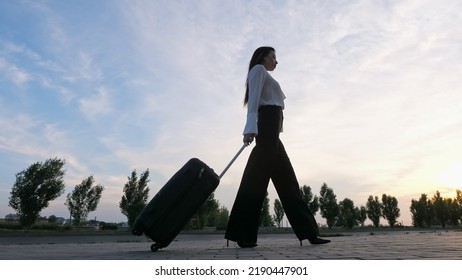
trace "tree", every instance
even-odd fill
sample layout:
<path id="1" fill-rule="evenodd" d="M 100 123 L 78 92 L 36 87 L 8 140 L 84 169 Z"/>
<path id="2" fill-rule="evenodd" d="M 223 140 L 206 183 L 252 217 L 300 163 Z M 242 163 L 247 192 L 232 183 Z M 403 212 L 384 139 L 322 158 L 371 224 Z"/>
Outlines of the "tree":
<path id="1" fill-rule="evenodd" d="M 321 188 L 320 192 L 320 196 L 319 200 L 320 204 L 321 216 L 326 219 L 327 224 L 329 229 L 330 229 L 335 225 L 339 212 L 339 208 L 337 202 L 336 196 L 331 188 L 330 189 L 326 183 L 324 183 Z"/>
<path id="2" fill-rule="evenodd" d="M 436 218 L 440 221 L 442 227 L 445 228 L 450 216 L 450 213 L 448 205 L 445 200 L 441 195 L 439 191 L 438 190 L 432 199 L 432 200 L 434 207 L 435 214 Z"/>
<path id="3" fill-rule="evenodd" d="M 132 227 L 138 214 L 142 211 L 147 204 L 150 189 L 147 185 L 150 180 L 148 179 L 149 175 L 149 168 L 146 171 L 142 173 L 140 178 L 138 181 L 136 170 L 133 170 L 131 175 L 128 179 L 128 181 L 125 185 L 123 190 L 124 194 L 119 204 L 122 213 L 127 217 L 129 226 Z"/>
<path id="4" fill-rule="evenodd" d="M 456 196 L 455 200 L 456 200 L 459 206 L 460 214 L 462 220 L 462 190 L 458 189 L 456 189 Z"/>
<path id="5" fill-rule="evenodd" d="M 216 227 L 218 228 L 222 228 L 222 229 L 226 228 L 228 223 L 229 217 L 229 213 L 228 209 L 224 206 L 220 206 L 219 211 L 218 209 L 218 214 L 216 222 Z"/>
<path id="6" fill-rule="evenodd" d="M 274 202 L 274 209 L 275 215 L 274 213 L 273 219 L 276 223 L 279 228 L 282 226 L 281 224 L 285 213 L 281 202 L 277 197 Z"/>
<path id="7" fill-rule="evenodd" d="M 459 224 L 459 220 L 461 217 L 460 211 L 460 207 L 456 198 L 452 199 L 453 198 L 447 198 L 446 201 L 449 211 L 449 220 L 454 227 L 458 226 Z"/>
<path id="8" fill-rule="evenodd" d="M 265 227 L 270 227 L 274 225 L 272 218 L 269 212 L 270 207 L 269 204 L 270 200 L 269 199 L 269 195 L 267 191 L 266 195 L 265 200 L 264 198 L 263 205 L 261 210 L 260 221 L 260 226 Z"/>
<path id="9" fill-rule="evenodd" d="M 81 184 L 75 186 L 73 191 L 67 195 L 67 199 L 65 204 L 68 208 L 71 214 L 74 219 L 74 224 L 78 226 L 87 219 L 89 213 L 96 210 L 104 189 L 102 185 L 93 186 L 94 182 L 93 176 L 90 176 L 82 181 Z"/>
<path id="10" fill-rule="evenodd" d="M 303 200 L 308 206 L 313 215 L 317 214 L 316 213 L 319 209 L 319 198 L 315 195 L 313 195 L 311 188 L 311 187 L 305 185 L 300 188 L 301 195 Z"/>
<path id="11" fill-rule="evenodd" d="M 339 203 L 339 214 L 338 216 L 341 223 L 344 227 L 351 229 L 357 224 L 357 216 L 356 216 L 354 203 L 351 199 L 347 198 L 344 199 L 344 200 Z"/>
<path id="12" fill-rule="evenodd" d="M 421 194 L 421 198 L 418 200 L 412 199 L 411 201 L 410 210 L 412 218 L 412 224 L 416 227 L 424 227 L 425 225 L 425 216 L 424 218 L 425 212 L 425 206 L 427 206 L 421 202 L 422 198 L 426 200 L 426 196 L 425 194 Z"/>
<path id="13" fill-rule="evenodd" d="M 192 219 L 195 219 L 197 223 L 196 227 L 199 229 L 203 229 L 206 226 L 210 227 L 216 225 L 217 215 L 218 217 L 219 206 L 220 208 L 219 203 L 214 197 L 214 193 L 213 192 L 201 206 L 194 215 Z"/>
<path id="14" fill-rule="evenodd" d="M 380 223 L 380 219 L 382 215 L 382 205 L 379 200 L 378 196 L 373 197 L 371 194 L 368 198 L 366 205 L 367 217 L 371 220 L 373 224 L 376 228 L 379 227 Z"/>
<path id="15" fill-rule="evenodd" d="M 430 198 L 427 198 L 426 206 L 426 210 L 425 221 L 427 226 L 430 227 L 433 225 L 436 216 L 435 212 L 435 208 L 433 203 Z"/>
<path id="16" fill-rule="evenodd" d="M 360 208 L 357 208 L 356 206 L 355 210 L 357 219 L 357 221 L 361 226 L 364 226 L 364 224 L 367 218 L 367 210 L 364 206 L 360 206 Z"/>
<path id="17" fill-rule="evenodd" d="M 52 224 L 56 224 L 57 220 L 57 217 L 54 215 L 52 215 L 48 217 L 48 223 Z"/>
<path id="18" fill-rule="evenodd" d="M 46 160 L 44 163 L 40 162 L 35 163 L 26 169 L 17 174 L 15 182 L 10 193 L 9 204 L 17 213 L 20 217 L 20 221 L 21 225 L 27 228 L 33 225 L 36 221 L 41 211 L 49 205 L 49 202 L 63 194 L 65 186 L 63 178 L 65 173 L 64 166 L 66 161 L 56 158 Z"/>
<path id="19" fill-rule="evenodd" d="M 385 194 L 383 194 L 382 197 L 382 213 L 383 217 L 387 220 L 391 228 L 394 228 L 394 226 L 397 222 L 397 219 L 400 215 L 400 210 L 398 207 L 398 202 L 396 198 Z"/>
<path id="20" fill-rule="evenodd" d="M 411 201 L 410 211 L 412 216 L 412 224 L 416 227 L 423 227 L 427 226 L 430 227 L 432 223 L 434 216 L 433 211 L 433 206 L 431 201 L 426 194 L 422 194 L 418 201 L 413 199 Z"/>

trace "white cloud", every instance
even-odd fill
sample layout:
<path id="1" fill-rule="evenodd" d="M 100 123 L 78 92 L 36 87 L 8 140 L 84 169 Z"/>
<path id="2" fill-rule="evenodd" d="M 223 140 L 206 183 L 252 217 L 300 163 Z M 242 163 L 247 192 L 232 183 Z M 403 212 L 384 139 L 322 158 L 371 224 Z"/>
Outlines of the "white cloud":
<path id="1" fill-rule="evenodd" d="M 103 75 L 102 71 L 98 65 L 94 61 L 93 57 L 85 52 L 80 51 L 72 56 L 77 56 L 73 63 L 69 66 L 68 75 L 65 79 L 75 83 L 78 82 L 90 82 L 99 81 L 102 79 Z"/>
<path id="2" fill-rule="evenodd" d="M 110 92 L 106 88 L 100 87 L 94 95 L 80 99 L 79 104 L 80 102 L 80 109 L 85 116 L 90 119 L 94 119 L 94 118 L 102 115 L 106 115 L 112 111 L 111 96 Z"/>
<path id="3" fill-rule="evenodd" d="M 30 74 L 26 71 L 17 66 L 10 63 L 4 59 L 0 57 L 0 71 L 4 72 L 6 77 L 17 86 L 22 86 L 28 82 L 31 78 Z"/>

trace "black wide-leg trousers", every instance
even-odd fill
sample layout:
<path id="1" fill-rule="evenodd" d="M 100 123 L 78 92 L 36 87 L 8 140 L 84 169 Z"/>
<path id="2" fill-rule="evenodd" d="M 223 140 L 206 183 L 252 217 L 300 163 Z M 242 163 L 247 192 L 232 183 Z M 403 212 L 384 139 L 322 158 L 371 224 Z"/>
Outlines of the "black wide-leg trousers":
<path id="1" fill-rule="evenodd" d="M 227 228 L 224 239 L 241 242 L 256 243 L 262 207 L 270 178 L 275 187 L 287 217 L 296 235 L 299 240 L 315 238 L 319 235 L 319 230 L 315 219 L 308 206 L 302 199 L 295 173 L 279 136 L 283 122 L 283 116 L 282 109 L 277 106 L 263 106 L 259 108 L 258 129 L 259 133 L 256 138 L 256 144 L 249 157 L 234 204 L 231 211 Z"/>

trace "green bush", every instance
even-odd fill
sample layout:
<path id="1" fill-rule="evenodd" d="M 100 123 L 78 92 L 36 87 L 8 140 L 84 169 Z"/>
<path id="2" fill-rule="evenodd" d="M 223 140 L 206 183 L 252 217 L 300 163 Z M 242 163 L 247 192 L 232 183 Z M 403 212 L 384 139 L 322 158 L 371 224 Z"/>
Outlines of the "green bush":
<path id="1" fill-rule="evenodd" d="M 106 224 L 102 225 L 101 229 L 104 230 L 117 230 L 118 227 L 117 224 L 108 223 L 104 223 Z"/>
<path id="2" fill-rule="evenodd" d="M 67 224 L 62 226 L 58 229 L 61 231 L 71 231 L 73 228 L 71 225 Z"/>
<path id="3" fill-rule="evenodd" d="M 1 222 L 0 225 L 0 229 L 17 230 L 21 230 L 22 228 L 20 224 L 19 223 L 11 222 Z"/>
<path id="4" fill-rule="evenodd" d="M 56 231 L 58 229 L 58 225 L 54 224 L 47 224 L 37 223 L 39 224 L 34 224 L 31 228 L 31 230 L 45 230 Z"/>

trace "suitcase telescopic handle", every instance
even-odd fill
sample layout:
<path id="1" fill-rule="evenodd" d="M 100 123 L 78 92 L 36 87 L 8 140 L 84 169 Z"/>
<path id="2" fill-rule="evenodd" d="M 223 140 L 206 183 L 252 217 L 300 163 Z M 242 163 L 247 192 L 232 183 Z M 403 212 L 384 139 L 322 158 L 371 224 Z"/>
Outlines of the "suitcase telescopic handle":
<path id="1" fill-rule="evenodd" d="M 246 143 L 246 141 L 243 145 L 232 159 L 224 169 L 220 175 L 219 176 L 220 180 L 221 179 L 230 167 L 238 157 L 241 153 L 250 143 Z"/>

